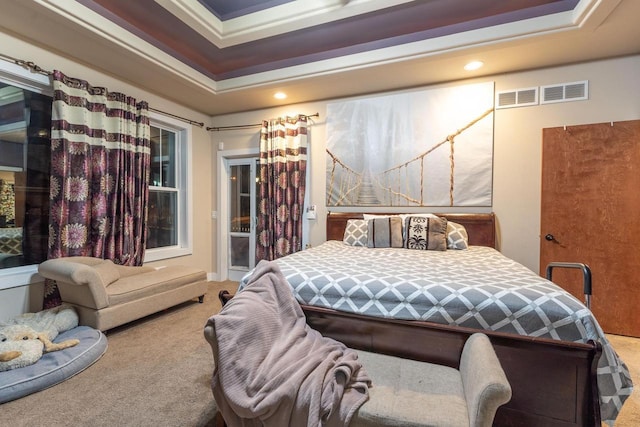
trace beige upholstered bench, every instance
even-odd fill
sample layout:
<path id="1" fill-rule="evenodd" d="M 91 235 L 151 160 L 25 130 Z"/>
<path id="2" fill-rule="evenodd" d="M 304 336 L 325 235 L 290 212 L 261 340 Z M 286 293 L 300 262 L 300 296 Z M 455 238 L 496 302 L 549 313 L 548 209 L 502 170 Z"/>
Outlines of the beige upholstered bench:
<path id="1" fill-rule="evenodd" d="M 463 346 L 458 369 L 442 365 L 400 358 L 393 356 L 357 350 L 358 357 L 372 381 L 372 385 L 369 389 L 369 398 L 352 417 L 349 427 L 490 427 L 493 422 L 497 409 L 511 399 L 511 388 L 490 341 L 485 334 L 475 333 L 468 338 Z M 217 355 L 217 342 L 215 329 L 210 325 L 205 328 L 204 334 L 212 349 L 215 361 Z M 215 427 L 226 427 L 221 413 L 216 412 Z M 223 291 L 219 296 L 223 304 L 232 296 Z"/>
<path id="2" fill-rule="evenodd" d="M 372 380 L 373 385 L 369 390 L 369 399 L 356 413 L 350 423 L 350 427 L 398 426 L 408 427 L 427 426 L 442 426 L 451 427 L 460 426 L 491 427 L 497 408 L 511 399 L 511 389 L 487 335 L 477 333 L 470 336 L 466 342 L 462 351 L 459 370 L 445 366 L 395 357 L 387 355 L 358 351 L 359 358 Z"/>
<path id="3" fill-rule="evenodd" d="M 76 306 L 80 319 L 80 324 L 89 326 L 104 331 L 198 297 L 201 303 L 207 289 L 207 280 L 205 271 L 193 267 L 179 266 L 169 266 L 158 269 L 144 266 L 136 267 L 115 265 L 111 260 L 89 257 L 68 257 L 48 260 L 42 263 L 38 269 L 40 275 L 47 279 L 56 280 L 63 302 Z"/>

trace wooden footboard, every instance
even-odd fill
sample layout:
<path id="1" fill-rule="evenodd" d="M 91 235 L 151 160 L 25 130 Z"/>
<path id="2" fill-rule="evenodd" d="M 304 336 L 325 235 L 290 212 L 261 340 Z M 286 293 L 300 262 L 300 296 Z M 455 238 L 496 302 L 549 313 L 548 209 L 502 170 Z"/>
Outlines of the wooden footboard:
<path id="1" fill-rule="evenodd" d="M 498 409 L 493 426 L 567 427 L 601 426 L 596 374 L 597 365 L 602 351 L 600 344 L 592 341 L 584 344 L 486 331 L 481 331 L 489 337 L 512 388 L 512 400 Z M 478 330 L 419 321 L 409 321 L 377 318 L 316 307 L 302 305 L 308 324 L 324 335 L 342 342 L 352 348 L 444 365 L 459 368 L 459 355 L 467 338 Z M 221 291 L 219 297 L 223 305 L 234 296 L 226 291 Z"/>
<path id="2" fill-rule="evenodd" d="M 497 411 L 494 426 L 542 426 L 546 427 L 575 426 L 600 426 L 600 417 L 596 378 L 596 367 L 602 350 L 598 343 L 583 344 L 485 331 L 481 331 L 489 336 L 512 388 L 512 399 Z M 316 307 L 302 306 L 310 326 L 325 335 L 342 342 L 349 347 L 440 364 L 457 368 L 459 363 L 458 356 L 468 336 L 478 330 L 448 326 L 419 321 L 407 321 L 376 318 Z"/>

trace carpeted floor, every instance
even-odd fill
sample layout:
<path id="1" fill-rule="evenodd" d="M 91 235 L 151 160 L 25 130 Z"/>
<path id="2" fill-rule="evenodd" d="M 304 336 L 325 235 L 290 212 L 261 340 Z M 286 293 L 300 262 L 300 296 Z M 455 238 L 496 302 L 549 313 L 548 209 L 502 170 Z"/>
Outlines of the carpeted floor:
<path id="1" fill-rule="evenodd" d="M 45 426 L 141 426 L 212 426 L 216 408 L 210 386 L 213 364 L 212 352 L 203 335 L 204 327 L 208 318 L 220 310 L 218 291 L 225 288 L 235 293 L 237 282 L 212 282 L 203 304 L 190 302 L 107 332 L 109 349 L 101 359 L 81 373 L 49 389 L 0 405 L 0 426 L 24 427 Z"/>
<path id="2" fill-rule="evenodd" d="M 51 388 L 0 406 L 0 426 L 22 427 L 47 426 L 90 426 L 94 427 L 133 426 L 139 427 L 152 426 L 213 426 L 215 406 L 210 387 L 213 363 L 211 350 L 203 335 L 204 325 L 209 317 L 219 311 L 218 291 L 225 289 L 235 293 L 237 282 L 212 282 L 204 303 L 190 302 L 108 332 L 109 349 L 100 360 L 81 373 Z M 629 367 L 637 388 L 640 383 L 640 339 L 617 336 L 608 336 L 613 346 Z M 620 427 L 640 426 L 640 391 L 635 391 L 625 404 L 615 426 Z"/>
<path id="3" fill-rule="evenodd" d="M 615 423 L 615 427 L 636 427 L 640 426 L 640 338 L 636 338 L 614 335 L 606 335 L 615 350 L 628 367 L 634 384 L 634 390 L 625 403 Z"/>

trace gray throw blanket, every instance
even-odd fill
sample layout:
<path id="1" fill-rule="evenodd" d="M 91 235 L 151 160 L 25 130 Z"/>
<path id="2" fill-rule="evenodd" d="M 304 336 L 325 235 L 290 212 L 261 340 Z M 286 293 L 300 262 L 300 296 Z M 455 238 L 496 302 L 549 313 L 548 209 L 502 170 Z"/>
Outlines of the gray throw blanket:
<path id="1" fill-rule="evenodd" d="M 308 326 L 303 313 L 276 263 L 262 261 L 243 290 L 233 297 L 220 312 L 209 319 L 207 325 L 214 327 L 218 349 L 214 351 L 216 367 L 212 380 L 212 390 L 218 407 L 229 426 L 347 426 L 355 412 L 368 398 L 369 379 L 357 358 L 357 353 L 339 342 L 325 337 Z"/>

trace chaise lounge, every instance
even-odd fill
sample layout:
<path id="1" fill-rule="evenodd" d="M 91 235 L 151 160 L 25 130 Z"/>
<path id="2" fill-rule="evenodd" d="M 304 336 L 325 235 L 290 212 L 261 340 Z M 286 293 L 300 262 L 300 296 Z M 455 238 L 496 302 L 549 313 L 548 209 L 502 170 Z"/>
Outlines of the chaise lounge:
<path id="1" fill-rule="evenodd" d="M 38 271 L 40 275 L 47 279 L 55 280 L 63 302 L 73 305 L 77 310 L 80 320 L 80 324 L 104 331 L 141 318 L 195 298 L 202 302 L 207 289 L 207 280 L 205 271 L 193 267 L 181 266 L 166 266 L 158 269 L 146 266 L 123 266 L 114 264 L 111 260 L 89 257 L 67 257 L 48 260 L 39 265 Z"/>

